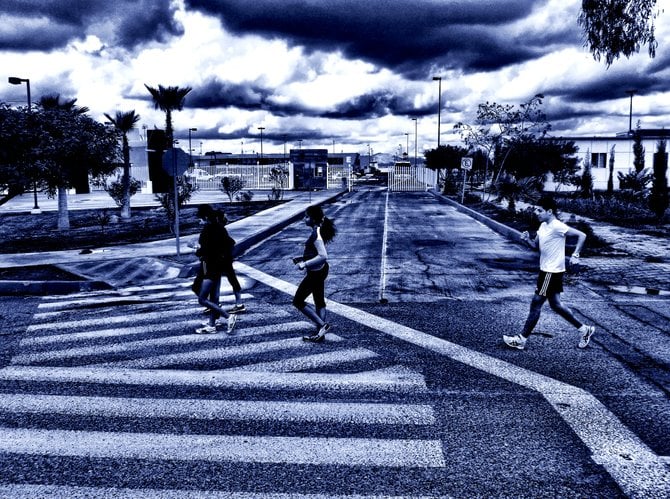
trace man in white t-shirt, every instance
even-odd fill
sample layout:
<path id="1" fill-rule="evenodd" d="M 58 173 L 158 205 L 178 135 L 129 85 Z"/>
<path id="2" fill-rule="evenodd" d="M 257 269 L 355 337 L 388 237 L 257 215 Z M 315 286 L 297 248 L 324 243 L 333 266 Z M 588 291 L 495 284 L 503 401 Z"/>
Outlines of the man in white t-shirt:
<path id="1" fill-rule="evenodd" d="M 560 294 L 563 290 L 563 276 L 565 272 L 565 241 L 567 235 L 572 235 L 578 238 L 575 250 L 570 259 L 570 264 L 576 264 L 579 258 L 579 254 L 586 238 L 584 233 L 565 224 L 556 218 L 556 204 L 553 198 L 544 195 L 538 203 L 537 214 L 541 224 L 535 238 L 531 240 L 528 232 L 522 233 L 522 240 L 534 249 L 538 249 L 540 253 L 540 271 L 538 277 L 536 290 L 531 303 L 529 314 L 521 333 L 514 336 L 503 335 L 503 340 L 508 347 L 524 350 L 528 338 L 539 320 L 542 306 L 548 300 L 551 308 L 580 331 L 582 335 L 578 347 L 585 348 L 588 344 L 596 328 L 581 323 L 567 307 L 563 305 L 560 299 Z"/>

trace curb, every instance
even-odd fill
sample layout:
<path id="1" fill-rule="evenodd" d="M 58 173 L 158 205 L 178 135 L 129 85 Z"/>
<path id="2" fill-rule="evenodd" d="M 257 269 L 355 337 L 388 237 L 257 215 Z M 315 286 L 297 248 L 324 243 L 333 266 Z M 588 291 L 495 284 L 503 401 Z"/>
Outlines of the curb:
<path id="1" fill-rule="evenodd" d="M 482 223 L 491 229 L 516 242 L 522 243 L 521 238 L 521 232 L 494 220 L 453 200 L 448 198 L 442 194 L 432 191 L 431 192 L 438 200 L 446 203 L 455 208 L 459 211 L 473 218 Z"/>

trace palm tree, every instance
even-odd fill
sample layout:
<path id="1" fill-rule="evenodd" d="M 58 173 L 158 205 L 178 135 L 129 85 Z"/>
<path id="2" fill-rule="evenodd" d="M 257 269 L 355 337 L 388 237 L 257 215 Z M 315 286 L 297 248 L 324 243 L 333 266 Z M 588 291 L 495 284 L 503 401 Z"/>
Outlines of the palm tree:
<path id="1" fill-rule="evenodd" d="M 159 84 L 157 88 L 150 87 L 145 84 L 145 86 L 152 96 L 155 109 L 159 109 L 165 112 L 166 116 L 166 148 L 173 148 L 173 142 L 172 111 L 182 110 L 184 105 L 186 95 L 193 89 L 190 87 L 181 88 L 176 86 L 165 87 Z"/>
<path id="2" fill-rule="evenodd" d="M 38 103 L 39 107 L 46 112 L 63 112 L 72 114 L 73 116 L 84 115 L 90 110 L 85 106 L 76 106 L 77 99 L 61 100 L 60 93 L 54 93 L 41 96 Z M 63 230 L 70 228 L 69 219 L 67 189 L 64 185 L 57 186 L 58 200 L 58 228 Z"/>
<path id="3" fill-rule="evenodd" d="M 122 134 L 122 151 L 124 164 L 123 169 L 122 183 L 123 189 L 123 200 L 121 208 L 121 219 L 130 219 L 131 215 L 130 208 L 130 163 L 128 138 L 127 134 L 131 131 L 140 120 L 140 116 L 134 110 L 126 112 L 117 111 L 114 118 L 105 112 L 105 116 L 113 126 Z"/>
<path id="4" fill-rule="evenodd" d="M 60 94 L 56 93 L 42 96 L 39 100 L 39 107 L 45 110 L 53 110 L 68 111 L 77 114 L 84 114 L 89 112 L 89 108 L 85 106 L 77 106 L 76 103 L 77 99 L 65 100 L 61 100 Z"/>

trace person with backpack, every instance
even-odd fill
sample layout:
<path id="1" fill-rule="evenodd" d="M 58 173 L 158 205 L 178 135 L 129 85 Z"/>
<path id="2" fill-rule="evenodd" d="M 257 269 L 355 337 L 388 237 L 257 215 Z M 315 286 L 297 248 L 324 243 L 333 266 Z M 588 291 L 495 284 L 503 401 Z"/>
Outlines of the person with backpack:
<path id="1" fill-rule="evenodd" d="M 331 325 L 326 322 L 325 283 L 329 271 L 328 256 L 325 245 L 332 241 L 336 234 L 336 229 L 332 220 L 325 216 L 320 206 L 311 206 L 306 209 L 304 221 L 306 225 L 311 228 L 311 233 L 305 243 L 302 257 L 294 258 L 294 262 L 300 270 L 305 270 L 306 274 L 299 286 L 293 298 L 293 306 L 299 310 L 316 325 L 316 332 L 311 335 L 304 336 L 303 340 L 313 342 L 320 342 L 324 340 L 327 332 L 331 329 Z M 314 306 L 306 303 L 306 299 L 310 294 L 313 296 Z"/>
<path id="2" fill-rule="evenodd" d="M 230 265 L 232 269 L 232 248 L 228 249 L 231 245 L 231 239 L 221 221 L 220 214 L 208 204 L 198 206 L 197 217 L 205 224 L 198 239 L 199 247 L 195 253 L 201 261 L 198 275 L 195 280 L 193 290 L 197 293 L 199 303 L 210 310 L 210 316 L 208 322 L 204 323 L 202 327 L 196 329 L 196 334 L 212 334 L 217 332 L 217 319 L 224 317 L 227 321 L 227 333 L 232 333 L 236 324 L 237 316 L 222 309 L 219 303 L 221 277 L 227 269 L 227 254 L 230 255 Z"/>

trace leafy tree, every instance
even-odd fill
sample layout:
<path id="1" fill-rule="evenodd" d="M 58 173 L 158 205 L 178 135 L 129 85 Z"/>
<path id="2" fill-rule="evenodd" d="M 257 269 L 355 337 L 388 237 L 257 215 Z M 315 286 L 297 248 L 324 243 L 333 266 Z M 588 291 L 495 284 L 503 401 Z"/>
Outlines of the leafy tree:
<path id="1" fill-rule="evenodd" d="M 584 162 L 584 167 L 583 172 L 580 179 L 580 193 L 582 197 L 587 198 L 593 198 L 593 181 L 592 168 L 591 163 L 589 158 L 590 154 L 590 151 L 587 151 L 587 156 Z"/>
<path id="2" fill-rule="evenodd" d="M 166 148 L 172 148 L 174 143 L 173 134 L 172 112 L 182 110 L 185 103 L 185 96 L 193 89 L 190 87 L 181 88 L 176 86 L 171 86 L 165 87 L 158 84 L 158 88 L 150 87 L 145 84 L 145 86 L 152 96 L 155 109 L 159 109 L 166 113 Z"/>
<path id="3" fill-rule="evenodd" d="M 640 122 L 638 121 L 636 129 L 633 133 L 633 152 L 634 158 L 633 165 L 636 173 L 639 173 L 643 171 L 645 167 L 645 161 L 644 157 L 645 153 L 645 149 L 642 144 L 642 135 L 640 126 Z"/>
<path id="4" fill-rule="evenodd" d="M 604 59 L 608 67 L 622 55 L 628 58 L 634 53 L 638 53 L 642 45 L 647 45 L 649 56 L 654 59 L 658 44 L 655 37 L 655 29 L 654 22 L 659 12 L 656 8 L 656 0 L 583 0 L 578 22 L 587 38 L 585 43 L 589 48 L 595 60 Z"/>
<path id="5" fill-rule="evenodd" d="M 654 155 L 653 176 L 652 187 L 649 200 L 649 204 L 650 208 L 660 220 L 669 206 L 669 199 L 667 173 L 668 161 L 668 155 L 666 151 L 666 140 L 660 140 L 657 145 L 657 151 Z"/>
<path id="6" fill-rule="evenodd" d="M 140 116 L 133 110 L 126 112 L 117 111 L 115 117 L 111 117 L 110 115 L 105 113 L 105 116 L 121 135 L 122 141 L 123 169 L 123 174 L 121 179 L 122 189 L 121 219 L 130 219 L 131 215 L 130 202 L 131 193 L 130 160 L 130 150 L 128 140 L 128 133 L 135 128 L 135 125 L 140 121 Z"/>
<path id="7" fill-rule="evenodd" d="M 37 180 L 36 169 L 31 161 L 32 148 L 34 140 L 33 135 L 29 133 L 30 129 L 30 114 L 26 108 L 15 109 L 2 102 L 0 106 L 0 191 L 6 191 L 6 196 L 11 197 L 25 192 L 32 183 Z"/>
<path id="8" fill-rule="evenodd" d="M 545 136 L 551 128 L 541 108 L 544 95 L 538 94 L 518 106 L 492 103 L 479 104 L 476 118 L 475 125 L 459 122 L 453 128 L 459 131 L 462 139 L 470 149 L 479 149 L 484 151 L 489 159 L 494 162 L 493 168 L 499 170 L 494 177 L 499 178 L 505 168 L 507 158 L 517 144 L 533 139 L 537 139 Z M 488 162 L 485 174 L 488 178 Z M 496 153 L 504 150 L 504 154 Z"/>
<path id="9" fill-rule="evenodd" d="M 553 174 L 554 180 L 559 179 L 564 183 L 570 184 L 573 177 L 579 169 L 579 161 L 576 155 L 578 148 L 573 141 L 554 139 L 539 140 L 532 136 L 525 135 L 514 139 L 504 148 L 500 150 L 498 154 L 506 156 L 506 171 L 517 178 L 534 177 L 539 177 L 546 180 L 549 173 Z"/>
<path id="10" fill-rule="evenodd" d="M 240 177 L 236 176 L 231 177 L 226 176 L 221 179 L 221 185 L 220 190 L 228 196 L 231 203 L 233 202 L 233 198 L 238 192 L 242 191 L 245 185 L 244 181 Z"/>
<path id="11" fill-rule="evenodd" d="M 425 162 L 426 167 L 430 169 L 438 172 L 438 177 L 441 177 L 440 173 L 442 169 L 448 170 L 459 168 L 461 159 L 462 158 L 467 155 L 469 149 L 461 147 L 448 145 L 441 145 L 436 148 L 428 150 L 424 152 Z M 438 179 L 444 181 L 444 187 L 446 188 L 448 181 L 448 176 Z"/>
<path id="12" fill-rule="evenodd" d="M 538 194 L 542 188 L 543 180 L 541 177 L 528 177 L 519 179 L 508 173 L 504 173 L 493 186 L 494 191 L 497 195 L 498 201 L 508 201 L 508 209 L 512 214 L 516 214 L 516 202 L 521 199 L 531 199 L 539 197 Z"/>
<path id="13" fill-rule="evenodd" d="M 142 186 L 142 182 L 140 180 L 130 177 L 126 183 L 123 178 L 124 177 L 118 178 L 109 184 L 104 185 L 105 190 L 115 202 L 118 207 L 122 208 L 129 198 L 141 190 Z"/>
<path id="14" fill-rule="evenodd" d="M 279 200 L 283 199 L 284 190 L 287 185 L 288 181 L 288 170 L 285 169 L 279 166 L 275 166 L 270 171 L 270 179 L 274 184 L 272 188 L 271 194 L 268 195 L 268 199 L 273 200 Z"/>
<path id="15" fill-rule="evenodd" d="M 615 159 L 615 144 L 613 144 L 610 151 L 609 166 L 609 173 L 607 185 L 607 192 L 608 196 L 612 196 L 614 191 L 614 185 L 613 178 Z"/>
<path id="16" fill-rule="evenodd" d="M 48 99 L 46 108 L 40 103 L 32 115 L 34 120 L 31 132 L 36 140 L 33 149 L 33 160 L 38 166 L 42 180 L 49 195 L 53 196 L 58 195 L 58 229 L 62 230 L 69 229 L 69 218 L 67 202 L 67 190 L 72 187 L 78 177 L 90 175 L 94 178 L 99 178 L 112 174 L 116 168 L 119 158 L 117 137 L 115 131 L 85 115 L 84 108 L 74 107 L 74 101 L 65 101 L 61 107 L 51 105 L 54 101 Z"/>
<path id="17" fill-rule="evenodd" d="M 176 233 L 175 228 L 176 216 L 173 190 L 169 190 L 168 192 L 155 194 L 155 198 L 166 212 L 171 232 Z M 181 208 L 190 201 L 191 197 L 200 189 L 196 184 L 185 181 L 184 177 L 180 177 L 177 182 L 178 209 L 181 213 Z"/>

